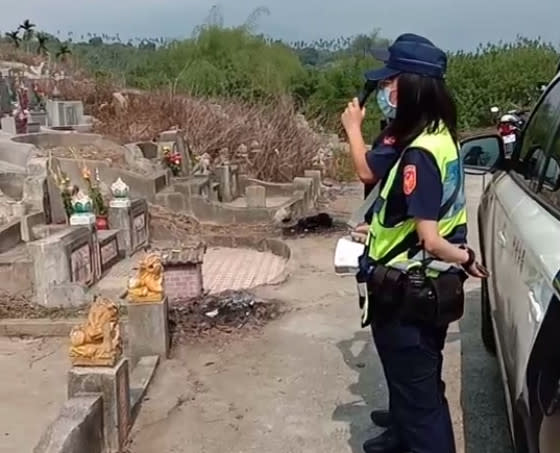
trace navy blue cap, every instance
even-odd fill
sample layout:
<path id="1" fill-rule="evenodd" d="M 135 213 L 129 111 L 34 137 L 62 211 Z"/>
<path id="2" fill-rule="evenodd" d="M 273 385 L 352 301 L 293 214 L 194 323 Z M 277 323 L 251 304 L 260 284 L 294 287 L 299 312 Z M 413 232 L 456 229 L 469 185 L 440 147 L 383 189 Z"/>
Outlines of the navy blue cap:
<path id="1" fill-rule="evenodd" d="M 373 81 L 379 81 L 392 78 L 402 73 L 412 73 L 437 78 L 443 78 L 447 67 L 447 55 L 429 40 L 421 36 L 414 34 L 409 33 L 399 36 L 393 44 L 387 49 L 379 49 L 372 52 L 375 57 L 385 63 L 385 66 L 379 69 L 368 71 L 365 75 L 368 80 Z"/>

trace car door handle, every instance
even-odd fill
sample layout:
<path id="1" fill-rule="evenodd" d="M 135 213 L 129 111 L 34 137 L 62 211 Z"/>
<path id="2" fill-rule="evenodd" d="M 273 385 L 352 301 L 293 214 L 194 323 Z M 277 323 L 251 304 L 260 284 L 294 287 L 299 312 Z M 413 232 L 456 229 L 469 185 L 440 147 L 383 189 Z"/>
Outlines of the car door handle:
<path id="1" fill-rule="evenodd" d="M 505 247 L 507 243 L 507 239 L 505 234 L 503 231 L 499 231 L 497 234 L 497 238 L 498 242 L 501 247 Z"/>
<path id="2" fill-rule="evenodd" d="M 530 318 L 536 322 L 539 323 L 543 320 L 543 310 L 536 297 L 534 291 L 530 290 L 528 294 L 529 298 Z"/>

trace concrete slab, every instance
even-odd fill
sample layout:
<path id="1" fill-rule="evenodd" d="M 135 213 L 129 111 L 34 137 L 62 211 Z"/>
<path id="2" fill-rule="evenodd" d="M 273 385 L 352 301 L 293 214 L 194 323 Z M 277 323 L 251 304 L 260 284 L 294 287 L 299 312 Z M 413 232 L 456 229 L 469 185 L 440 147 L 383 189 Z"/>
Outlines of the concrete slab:
<path id="1" fill-rule="evenodd" d="M 66 373 L 70 366 L 67 356 L 68 339 L 21 339 L 0 337 L 0 365 L 1 373 L 0 384 L 0 452 L 31 452 L 49 423 L 55 420 L 66 399 Z"/>
<path id="2" fill-rule="evenodd" d="M 129 367 L 127 358 L 123 358 L 114 367 L 72 367 L 68 373 L 68 398 L 92 394 L 102 394 L 103 404 L 104 451 L 108 453 L 121 453 L 126 443 L 130 426 L 130 406 Z"/>
<path id="3" fill-rule="evenodd" d="M 140 404 L 146 393 L 149 385 L 153 378 L 159 362 L 159 355 L 142 357 L 133 367 L 130 376 L 130 407 L 132 421 L 137 416 Z"/>
<path id="4" fill-rule="evenodd" d="M 286 265 L 286 260 L 269 252 L 259 252 L 255 250 L 241 248 L 237 249 L 221 247 L 207 249 L 202 268 L 204 288 L 212 294 L 218 293 L 227 290 L 243 290 L 266 284 L 275 281 L 282 273 Z"/>
<path id="5" fill-rule="evenodd" d="M 38 445 L 34 448 L 33 453 L 75 453 L 79 452 L 98 453 L 103 453 L 103 405 L 101 395 L 71 398 L 65 403 L 58 418 L 47 428 Z"/>

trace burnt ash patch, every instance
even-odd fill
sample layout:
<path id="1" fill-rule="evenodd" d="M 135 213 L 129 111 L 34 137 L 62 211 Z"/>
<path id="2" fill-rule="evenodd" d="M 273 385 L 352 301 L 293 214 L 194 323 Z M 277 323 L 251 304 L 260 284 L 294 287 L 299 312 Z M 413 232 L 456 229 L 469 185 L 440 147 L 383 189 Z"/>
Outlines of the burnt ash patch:
<path id="1" fill-rule="evenodd" d="M 257 330 L 269 322 L 279 317 L 282 313 L 282 304 L 277 301 L 266 301 L 258 298 L 249 292 L 241 291 L 229 291 L 215 295 L 207 295 L 179 303 L 169 308 L 169 327 L 173 345 L 205 339 L 210 336 L 214 339 L 221 334 L 228 335 L 238 335 Z"/>

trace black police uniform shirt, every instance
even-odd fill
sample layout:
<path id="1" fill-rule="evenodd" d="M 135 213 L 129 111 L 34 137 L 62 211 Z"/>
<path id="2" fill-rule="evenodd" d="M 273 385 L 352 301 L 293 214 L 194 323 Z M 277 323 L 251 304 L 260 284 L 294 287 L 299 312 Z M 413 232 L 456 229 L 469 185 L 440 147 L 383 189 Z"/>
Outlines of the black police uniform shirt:
<path id="1" fill-rule="evenodd" d="M 443 186 L 439 169 L 435 159 L 431 153 L 420 148 L 408 148 L 403 157 L 393 184 L 386 201 L 385 219 L 388 226 L 397 224 L 407 219 L 414 218 L 437 221 L 441 205 L 443 193 Z M 392 145 L 390 139 L 383 139 L 376 146 L 366 153 L 366 160 L 371 170 L 380 180 L 383 186 L 391 169 L 401 154 L 399 150 Z M 451 243 L 462 244 L 466 243 L 467 230 L 465 226 L 460 226 L 447 238 Z M 366 216 L 369 224 L 373 213 L 371 209 Z"/>

